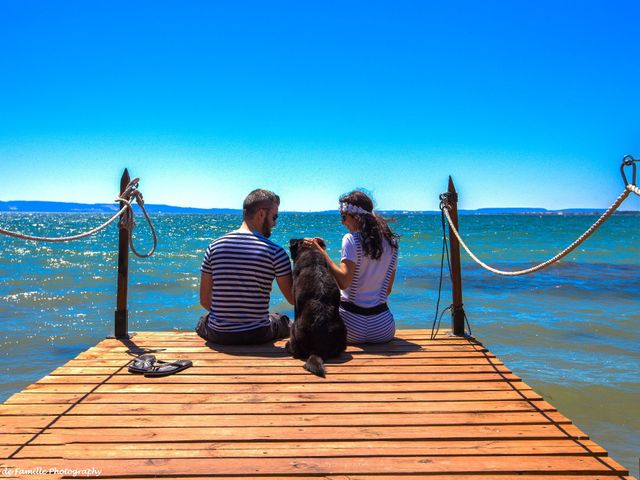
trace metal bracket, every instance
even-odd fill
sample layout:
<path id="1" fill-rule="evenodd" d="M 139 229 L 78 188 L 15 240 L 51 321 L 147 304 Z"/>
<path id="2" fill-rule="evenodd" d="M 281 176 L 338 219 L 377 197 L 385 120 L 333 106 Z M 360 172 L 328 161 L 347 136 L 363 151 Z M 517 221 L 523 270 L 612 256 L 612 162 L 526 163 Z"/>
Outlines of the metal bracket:
<path id="1" fill-rule="evenodd" d="M 475 339 L 475 337 L 467 332 L 465 331 L 463 335 L 455 335 L 452 331 L 448 331 L 450 332 L 447 332 L 447 336 L 451 338 L 458 338 Z"/>
<path id="2" fill-rule="evenodd" d="M 457 192 L 445 192 L 440 194 L 439 198 L 440 200 L 440 204 L 439 208 L 442 210 L 443 208 L 447 208 L 453 203 L 457 203 L 458 201 L 458 196 Z"/>
<path id="3" fill-rule="evenodd" d="M 639 159 L 636 159 L 630 155 L 626 155 L 622 160 L 622 165 L 621 163 L 620 169 L 624 184 L 625 187 L 630 184 L 634 186 L 637 186 L 636 182 L 637 178 L 637 168 L 636 163 L 640 161 Z M 633 181 L 629 182 L 626 176 L 625 169 L 628 165 L 632 167 L 632 180 Z"/>
<path id="4" fill-rule="evenodd" d="M 114 334 L 106 336 L 107 337 L 104 338 L 109 339 L 126 340 L 131 338 L 137 335 L 136 333 L 132 332 L 128 332 L 125 336 L 119 337 Z"/>

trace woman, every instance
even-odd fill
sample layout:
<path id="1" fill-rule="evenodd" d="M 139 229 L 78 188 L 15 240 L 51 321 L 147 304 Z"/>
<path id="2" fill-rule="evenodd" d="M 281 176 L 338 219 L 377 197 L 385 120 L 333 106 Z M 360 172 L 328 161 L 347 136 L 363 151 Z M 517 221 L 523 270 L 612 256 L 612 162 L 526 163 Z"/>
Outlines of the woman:
<path id="1" fill-rule="evenodd" d="M 395 276 L 398 254 L 398 236 L 391 231 L 385 219 L 373 211 L 373 201 L 362 191 L 353 191 L 340 198 L 340 212 L 343 224 L 349 231 L 342 239 L 342 252 L 340 265 L 336 265 L 319 245 L 316 239 L 307 239 L 308 245 L 313 245 L 322 252 L 341 290 L 340 315 L 347 328 L 347 339 L 349 343 L 382 343 L 391 340 L 395 333 L 395 324 L 393 316 L 386 303 L 387 298 L 391 291 Z"/>

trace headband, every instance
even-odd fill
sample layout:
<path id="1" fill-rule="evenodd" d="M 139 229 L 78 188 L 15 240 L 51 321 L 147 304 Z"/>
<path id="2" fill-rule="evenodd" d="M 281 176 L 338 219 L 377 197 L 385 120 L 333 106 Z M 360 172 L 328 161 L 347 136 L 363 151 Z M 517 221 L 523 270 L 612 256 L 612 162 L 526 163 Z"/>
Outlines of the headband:
<path id="1" fill-rule="evenodd" d="M 359 214 L 370 215 L 373 213 L 372 212 L 364 209 L 359 206 L 345 202 L 340 202 L 340 213 L 352 213 Z"/>

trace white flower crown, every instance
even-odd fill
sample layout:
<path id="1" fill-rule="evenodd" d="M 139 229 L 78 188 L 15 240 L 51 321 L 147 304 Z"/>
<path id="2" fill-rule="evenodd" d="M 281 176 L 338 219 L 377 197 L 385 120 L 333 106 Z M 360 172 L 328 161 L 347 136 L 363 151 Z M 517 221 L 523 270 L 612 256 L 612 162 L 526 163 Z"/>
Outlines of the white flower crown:
<path id="1" fill-rule="evenodd" d="M 359 206 L 355 205 L 345 202 L 340 202 L 340 213 L 354 213 L 359 214 L 370 215 L 373 213 L 372 212 L 364 209 Z"/>

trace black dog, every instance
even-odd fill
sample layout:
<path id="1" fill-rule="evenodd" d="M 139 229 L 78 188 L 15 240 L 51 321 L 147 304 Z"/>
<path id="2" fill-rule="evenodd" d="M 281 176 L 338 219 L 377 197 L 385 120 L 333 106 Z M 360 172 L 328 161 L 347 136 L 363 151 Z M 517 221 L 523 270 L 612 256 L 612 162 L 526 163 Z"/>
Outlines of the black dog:
<path id="1" fill-rule="evenodd" d="M 291 239 L 290 244 L 290 252 L 294 262 L 293 279 L 293 292 L 295 303 L 295 320 L 291 327 L 290 338 L 286 345 L 286 350 L 296 358 L 307 359 L 304 368 L 321 377 L 325 377 L 324 360 L 329 358 L 336 357 L 346 350 L 346 328 L 339 315 L 340 292 L 336 281 L 329 270 L 323 255 L 313 247 L 305 247 L 302 239 Z M 325 248 L 324 242 L 320 241 L 322 247 Z"/>

